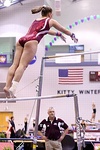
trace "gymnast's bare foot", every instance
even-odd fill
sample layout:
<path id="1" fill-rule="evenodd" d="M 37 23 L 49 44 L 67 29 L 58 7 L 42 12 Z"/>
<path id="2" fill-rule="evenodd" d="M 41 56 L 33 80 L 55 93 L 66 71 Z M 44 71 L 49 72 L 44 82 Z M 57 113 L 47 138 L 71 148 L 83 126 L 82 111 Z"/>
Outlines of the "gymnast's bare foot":
<path id="1" fill-rule="evenodd" d="M 3 88 L 5 89 L 3 89 L 5 93 L 6 97 L 6 98 L 10 98 L 10 94 L 8 89 L 5 87 Z"/>
<path id="2" fill-rule="evenodd" d="M 16 98 L 16 97 L 12 91 L 7 89 L 5 86 L 4 89 L 3 89 L 6 95 L 6 98 Z"/>

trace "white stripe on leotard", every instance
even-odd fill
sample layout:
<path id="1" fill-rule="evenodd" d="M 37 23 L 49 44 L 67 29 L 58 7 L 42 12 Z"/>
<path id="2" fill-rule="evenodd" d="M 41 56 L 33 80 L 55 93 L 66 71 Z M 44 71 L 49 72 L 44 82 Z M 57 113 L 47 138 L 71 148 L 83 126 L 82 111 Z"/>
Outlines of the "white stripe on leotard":
<path id="1" fill-rule="evenodd" d="M 48 17 L 45 21 L 45 23 L 42 29 L 41 30 L 45 29 L 45 28 L 47 24 L 47 22 L 49 18 Z"/>
<path id="2" fill-rule="evenodd" d="M 49 30 L 47 30 L 39 32 L 36 36 L 37 37 L 42 34 L 47 33 L 48 33 Z"/>

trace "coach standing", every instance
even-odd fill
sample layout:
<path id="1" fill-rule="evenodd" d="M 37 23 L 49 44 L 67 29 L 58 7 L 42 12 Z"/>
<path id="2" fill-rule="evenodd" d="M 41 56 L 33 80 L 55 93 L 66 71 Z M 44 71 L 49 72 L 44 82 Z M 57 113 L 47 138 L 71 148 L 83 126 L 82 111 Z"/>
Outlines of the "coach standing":
<path id="1" fill-rule="evenodd" d="M 47 120 L 45 119 L 39 124 L 38 129 L 38 135 L 40 135 L 41 136 L 44 141 L 45 139 L 45 144 L 46 150 L 62 150 L 62 146 L 61 142 L 64 138 L 65 136 L 68 132 L 68 126 L 62 119 L 58 118 L 55 117 L 55 111 L 53 107 L 50 107 L 48 110 L 48 116 Z"/>

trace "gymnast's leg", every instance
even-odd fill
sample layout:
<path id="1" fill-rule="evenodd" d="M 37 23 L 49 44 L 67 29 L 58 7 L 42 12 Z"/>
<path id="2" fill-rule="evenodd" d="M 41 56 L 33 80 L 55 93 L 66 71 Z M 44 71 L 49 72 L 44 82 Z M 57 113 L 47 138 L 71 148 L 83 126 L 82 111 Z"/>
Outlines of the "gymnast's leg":
<path id="1" fill-rule="evenodd" d="M 23 48 L 18 42 L 16 45 L 16 49 L 13 63 L 11 67 L 9 68 L 6 81 L 6 86 L 5 84 L 4 91 L 5 93 L 7 98 L 9 98 L 10 94 L 9 96 L 9 88 L 11 87 L 13 78 L 16 70 L 19 64 L 21 56 L 23 52 Z"/>
<path id="2" fill-rule="evenodd" d="M 11 95 L 11 97 L 14 97 L 17 87 L 18 84 L 21 79 L 22 76 L 24 72 L 28 65 L 35 55 L 36 54 L 38 42 L 34 40 L 32 41 L 28 41 L 24 46 L 23 52 L 20 60 L 19 65 L 16 70 L 14 75 L 12 85 L 10 89 L 9 90 L 9 91 Z"/>

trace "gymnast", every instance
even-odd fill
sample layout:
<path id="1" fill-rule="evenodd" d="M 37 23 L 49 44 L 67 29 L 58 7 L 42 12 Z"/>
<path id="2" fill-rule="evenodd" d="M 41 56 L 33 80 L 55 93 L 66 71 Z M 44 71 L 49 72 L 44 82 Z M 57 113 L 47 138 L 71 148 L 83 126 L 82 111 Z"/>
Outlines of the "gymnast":
<path id="1" fill-rule="evenodd" d="M 5 84 L 4 91 L 5 93 L 7 98 L 12 98 L 16 97 L 15 95 L 17 88 L 18 84 L 20 81 L 22 77 L 25 70 L 30 62 L 31 62 L 35 55 L 37 51 L 37 47 L 40 41 L 43 37 L 44 35 L 49 34 L 54 36 L 58 36 L 65 42 L 66 42 L 66 38 L 65 37 L 62 33 L 63 33 L 66 35 L 70 36 L 73 41 L 77 43 L 79 41 L 76 38 L 74 33 L 72 33 L 57 22 L 56 20 L 52 19 L 52 8 L 48 7 L 43 5 L 44 6 L 37 7 L 31 10 L 32 14 L 38 13 L 41 12 L 41 17 L 35 20 L 30 27 L 26 35 L 20 38 L 18 42 L 16 44 L 16 49 L 13 63 L 9 69 L 8 72 L 6 82 L 6 86 Z M 52 27 L 53 27 L 59 31 L 57 32 L 49 29 Z"/>
<path id="2" fill-rule="evenodd" d="M 92 103 L 92 110 L 93 112 L 92 113 L 91 122 L 95 122 L 96 114 L 96 107 L 95 103 Z"/>

